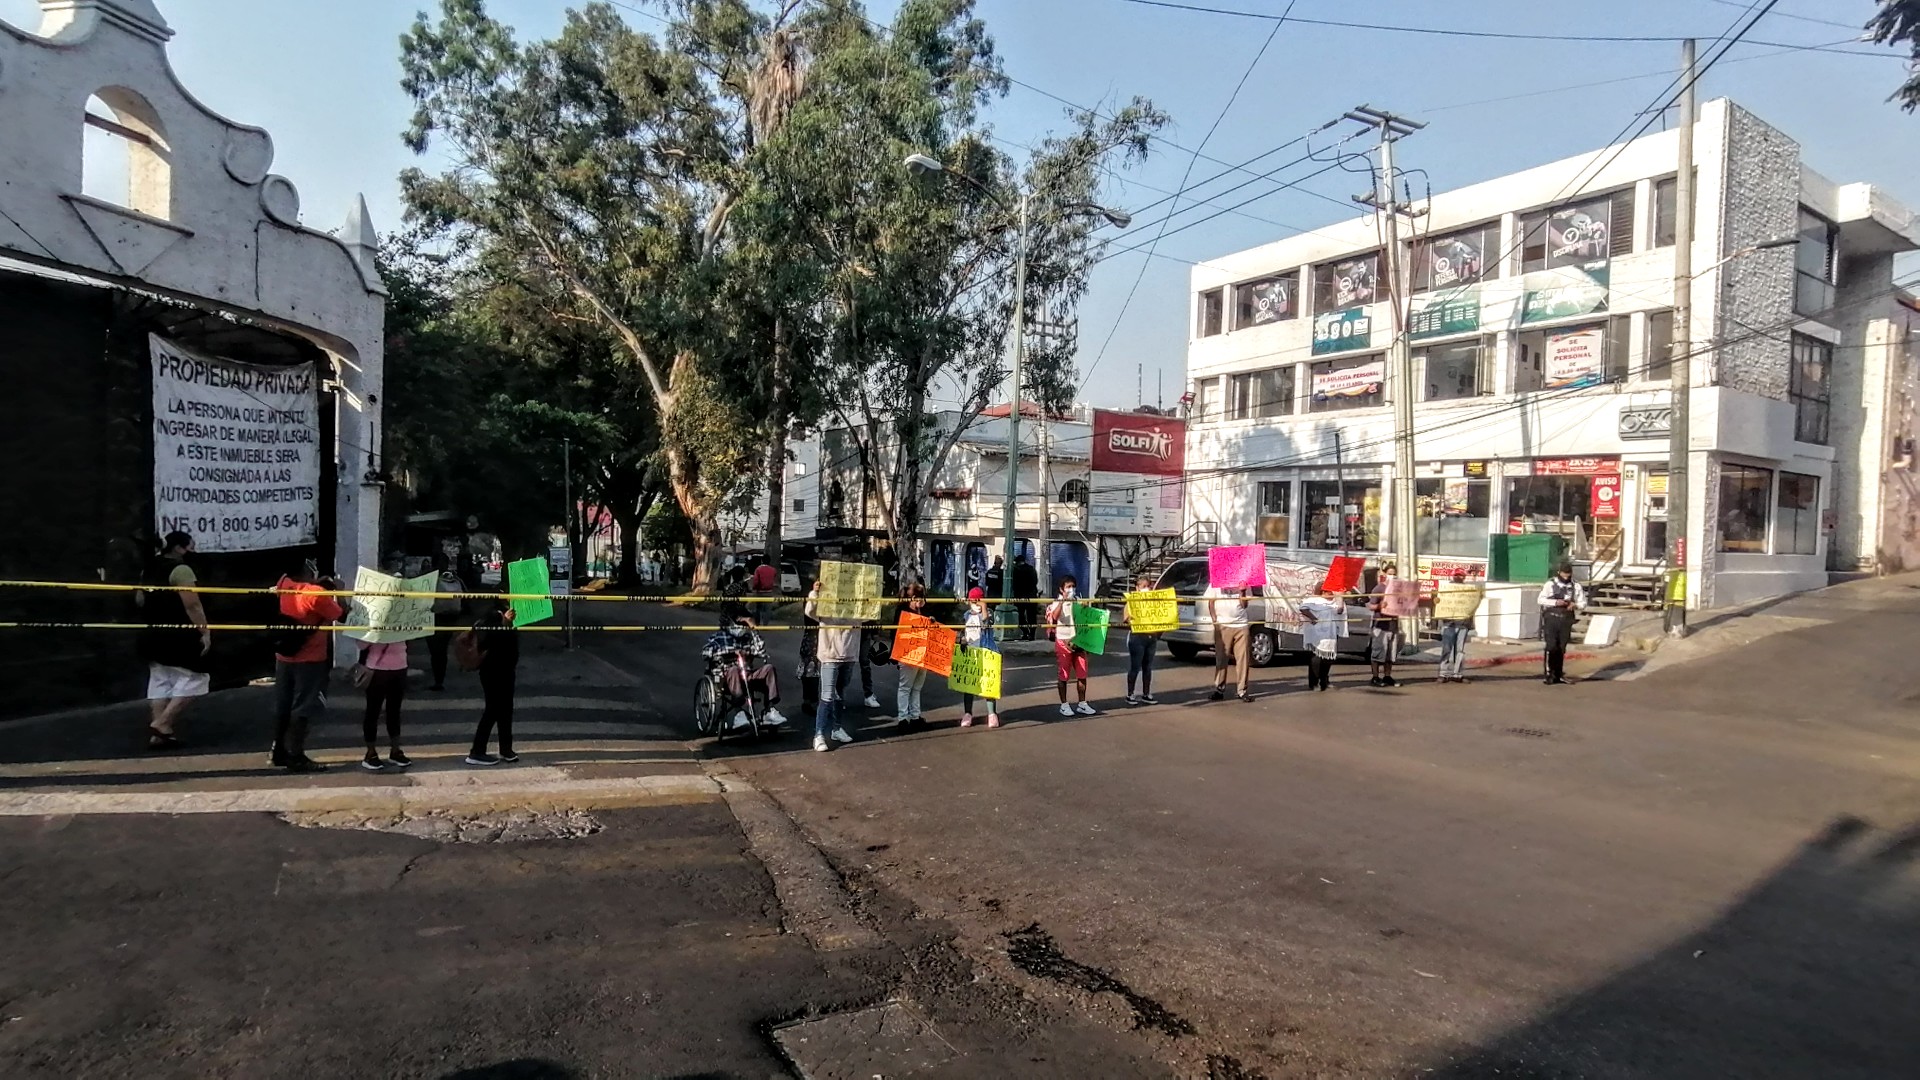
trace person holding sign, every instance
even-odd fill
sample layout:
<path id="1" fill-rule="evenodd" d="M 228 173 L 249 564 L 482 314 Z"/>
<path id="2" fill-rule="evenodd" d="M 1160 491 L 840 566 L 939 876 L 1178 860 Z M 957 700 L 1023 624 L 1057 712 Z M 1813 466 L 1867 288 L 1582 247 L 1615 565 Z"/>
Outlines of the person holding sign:
<path id="1" fill-rule="evenodd" d="M 1250 605 L 1246 588 L 1239 586 L 1210 586 L 1202 597 L 1206 600 L 1213 629 L 1215 660 L 1214 687 L 1209 699 L 1217 701 L 1224 698 L 1229 669 L 1232 669 L 1239 701 L 1246 702 L 1253 700 L 1249 691 L 1250 663 L 1249 616 Z"/>
<path id="2" fill-rule="evenodd" d="M 1152 668 L 1161 637 L 1161 632 L 1144 632 L 1136 627 L 1134 605 L 1129 602 L 1123 615 L 1123 622 L 1129 629 L 1128 646 L 1129 661 L 1125 700 L 1128 705 L 1158 705 L 1151 692 Z M 1142 574 L 1135 582 L 1135 593 L 1150 592 L 1154 583 L 1150 577 Z M 1136 676 L 1140 691 L 1139 696 L 1135 694 Z"/>
<path id="3" fill-rule="evenodd" d="M 489 604 L 485 613 L 470 630 L 479 656 L 479 676 L 483 692 L 483 710 L 466 763 L 471 766 L 488 767 L 503 763 L 514 764 L 520 759 L 512 748 L 512 721 L 520 647 L 516 629 L 518 613 L 508 599 L 499 596 Z M 496 728 L 498 733 L 499 754 L 495 756 L 487 751 Z"/>
<path id="4" fill-rule="evenodd" d="M 1347 631 L 1344 595 L 1330 574 L 1317 595 L 1301 601 L 1298 609 L 1305 623 L 1301 631 L 1302 643 L 1309 650 L 1308 663 L 1309 690 L 1330 691 L 1330 676 L 1332 665 L 1337 657 L 1338 643 Z"/>
<path id="5" fill-rule="evenodd" d="M 843 710 L 840 677 L 855 660 L 859 648 L 858 631 L 861 619 L 827 615 L 821 611 L 823 587 L 821 582 L 816 582 L 804 606 L 804 617 L 818 621 L 819 627 L 816 639 L 816 657 L 819 667 L 819 698 L 815 719 L 814 751 L 829 752 L 835 743 L 850 743 L 854 739 L 845 730 L 842 722 Z"/>
<path id="6" fill-rule="evenodd" d="M 339 579 L 320 576 L 312 560 L 303 560 L 296 572 L 282 577 L 276 586 L 280 614 L 286 626 L 275 634 L 275 737 L 270 753 L 270 764 L 297 773 L 323 772 L 326 766 L 307 757 L 304 747 L 311 722 L 326 715 L 326 691 L 332 668 L 330 634 L 320 629 L 345 617 L 345 610 L 327 592 L 341 590 Z"/>
<path id="7" fill-rule="evenodd" d="M 1402 637 L 1395 565 L 1387 562 L 1383 567 L 1374 592 L 1366 605 L 1373 614 L 1370 655 L 1371 674 L 1370 687 L 1394 687 L 1399 685 L 1391 675 L 1402 644 Z"/>
<path id="8" fill-rule="evenodd" d="M 1436 594 L 1434 614 L 1441 627 L 1441 649 L 1438 682 L 1464 683 L 1465 650 L 1473 631 L 1473 620 L 1484 595 L 1484 587 L 1468 583 L 1464 571 L 1456 570 L 1449 581 L 1440 584 Z"/>
<path id="9" fill-rule="evenodd" d="M 998 654 L 996 635 L 983 588 L 976 587 L 969 590 L 963 625 L 962 648 L 983 650 Z M 975 696 L 971 693 L 962 693 L 963 712 L 960 721 L 960 727 L 970 727 L 974 721 Z M 1000 726 L 996 699 L 982 697 L 981 702 L 986 708 L 986 726 L 993 729 Z"/>
<path id="10" fill-rule="evenodd" d="M 1076 579 L 1070 575 L 1062 577 L 1057 598 L 1046 610 L 1045 618 L 1055 643 L 1060 716 L 1096 715 L 1097 711 L 1087 703 L 1088 659 L 1085 650 L 1075 644 Z M 1068 705 L 1068 681 L 1077 683 L 1078 707 Z"/>
<path id="11" fill-rule="evenodd" d="M 928 672 L 926 668 L 912 665 L 903 662 L 896 665 L 898 672 L 896 691 L 896 719 L 900 728 L 911 729 L 924 726 L 925 722 L 921 712 L 921 697 Z M 902 599 L 896 607 L 893 620 L 895 634 L 898 635 L 905 621 L 902 617 L 906 615 L 928 618 L 925 587 L 917 582 L 904 586 Z"/>

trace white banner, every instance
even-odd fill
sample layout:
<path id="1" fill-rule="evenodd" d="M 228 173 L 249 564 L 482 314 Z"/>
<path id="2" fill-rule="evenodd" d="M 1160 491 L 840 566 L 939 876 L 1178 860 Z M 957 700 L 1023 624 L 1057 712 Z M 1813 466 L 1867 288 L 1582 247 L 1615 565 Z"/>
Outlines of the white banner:
<path id="1" fill-rule="evenodd" d="M 317 382 L 313 365 L 261 366 L 201 357 L 150 334 L 154 397 L 154 461 L 155 511 L 159 532 L 184 531 L 192 535 L 200 552 L 226 552 L 271 549 L 312 543 L 317 538 L 320 464 Z"/>
<path id="2" fill-rule="evenodd" d="M 1544 382 L 1545 388 L 1561 388 L 1597 385 L 1604 381 L 1605 331 L 1601 328 L 1551 335 L 1546 341 Z"/>
<path id="3" fill-rule="evenodd" d="M 1379 392 L 1384 383 L 1385 363 L 1381 360 L 1313 375 L 1311 387 L 1313 397 L 1318 401 L 1331 397 L 1358 396 Z"/>

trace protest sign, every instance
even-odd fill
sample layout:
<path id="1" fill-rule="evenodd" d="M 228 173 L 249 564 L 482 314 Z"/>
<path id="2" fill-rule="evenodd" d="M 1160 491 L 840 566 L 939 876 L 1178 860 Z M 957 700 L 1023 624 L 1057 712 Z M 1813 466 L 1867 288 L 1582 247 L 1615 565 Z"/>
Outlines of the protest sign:
<path id="1" fill-rule="evenodd" d="M 975 647 L 961 649 L 953 653 L 948 678 L 951 691 L 996 701 L 1001 697 L 1002 658 L 996 651 Z"/>
<path id="2" fill-rule="evenodd" d="M 1484 596 L 1484 586 L 1471 583 L 1444 581 L 1439 583 L 1435 601 L 1434 616 L 1440 620 L 1465 620 L 1474 618 Z"/>
<path id="3" fill-rule="evenodd" d="M 378 594 L 408 592 L 432 594 L 437 587 L 437 574 L 430 573 L 409 580 L 359 567 L 352 587 L 355 593 L 344 625 L 355 628 L 341 631 L 347 636 L 370 644 L 393 643 L 429 637 L 433 632 L 433 596 L 411 597 Z"/>
<path id="4" fill-rule="evenodd" d="M 1077 604 L 1072 607 L 1072 620 L 1075 628 L 1072 643 L 1090 655 L 1100 655 L 1104 653 L 1111 615 L 1106 610 L 1089 605 Z"/>
<path id="5" fill-rule="evenodd" d="M 849 620 L 864 622 L 880 619 L 883 568 L 876 564 L 848 563 L 828 560 L 820 563 L 820 590 L 817 607 L 817 617 L 824 619 Z"/>
<path id="6" fill-rule="evenodd" d="M 1128 621 L 1132 632 L 1142 634 L 1167 632 L 1178 628 L 1178 612 L 1176 594 L 1173 588 L 1127 593 L 1125 598 Z"/>
<path id="7" fill-rule="evenodd" d="M 1266 584 L 1265 566 L 1266 554 L 1264 544 L 1215 547 L 1209 550 L 1209 585 L 1221 588 L 1262 587 Z"/>
<path id="8" fill-rule="evenodd" d="M 904 612 L 895 634 L 891 656 L 897 663 L 926 670 L 944 676 L 950 674 L 956 638 L 954 631 L 939 624 L 935 619 Z"/>
<path id="9" fill-rule="evenodd" d="M 510 599 L 509 603 L 514 613 L 514 623 L 516 627 L 531 625 L 552 618 L 554 610 L 552 601 L 548 595 L 550 588 L 548 561 L 543 557 L 510 562 L 507 566 L 507 590 L 510 595 L 538 595 L 539 599 Z"/>
<path id="10" fill-rule="evenodd" d="M 1381 607 L 1382 614 L 1397 617 L 1411 617 L 1417 614 L 1420 592 L 1419 583 L 1414 580 L 1395 577 L 1387 581 Z"/>
<path id="11" fill-rule="evenodd" d="M 1302 599 L 1317 594 L 1326 577 L 1326 570 L 1321 567 L 1303 564 L 1273 564 L 1266 567 L 1266 583 L 1271 595 L 1294 599 Z"/>
<path id="12" fill-rule="evenodd" d="M 1334 558 L 1333 563 L 1326 576 L 1325 587 L 1343 593 L 1349 593 L 1355 590 L 1361 582 L 1364 565 L 1364 558 L 1342 555 Z"/>

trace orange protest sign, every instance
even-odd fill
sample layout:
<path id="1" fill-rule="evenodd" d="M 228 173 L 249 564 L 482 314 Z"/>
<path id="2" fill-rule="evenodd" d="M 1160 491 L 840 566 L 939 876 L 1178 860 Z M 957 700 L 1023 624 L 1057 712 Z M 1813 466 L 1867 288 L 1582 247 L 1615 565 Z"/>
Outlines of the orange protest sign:
<path id="1" fill-rule="evenodd" d="M 950 675 L 956 638 L 955 631 L 938 624 L 936 620 L 904 612 L 895 634 L 891 656 L 896 662 L 944 676 Z"/>

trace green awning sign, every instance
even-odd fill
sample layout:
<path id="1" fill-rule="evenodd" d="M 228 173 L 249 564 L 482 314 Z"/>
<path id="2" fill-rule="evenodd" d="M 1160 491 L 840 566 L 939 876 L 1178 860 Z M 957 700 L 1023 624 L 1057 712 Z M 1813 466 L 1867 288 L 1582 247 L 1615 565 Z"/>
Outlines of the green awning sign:
<path id="1" fill-rule="evenodd" d="M 1409 326 L 1410 339 L 1419 340 L 1475 332 L 1480 328 L 1480 298 L 1478 286 L 1471 285 L 1424 294 L 1413 298 Z"/>
<path id="2" fill-rule="evenodd" d="M 1609 289 L 1609 262 L 1601 260 L 1580 265 L 1565 266 L 1526 274 L 1524 280 L 1525 293 L 1521 321 L 1524 325 L 1608 311 Z"/>
<path id="3" fill-rule="evenodd" d="M 1356 350 L 1371 348 L 1371 320 L 1363 306 L 1316 314 L 1311 351 L 1314 356 Z"/>

